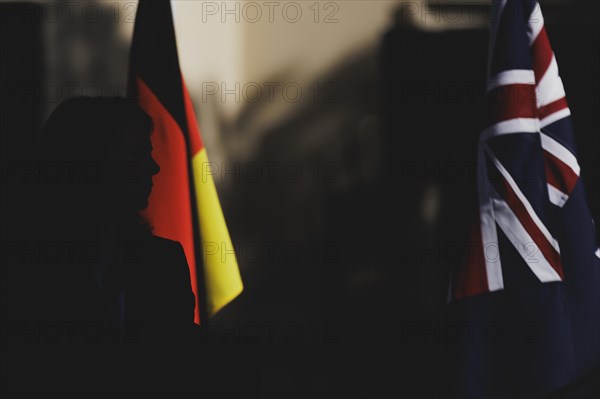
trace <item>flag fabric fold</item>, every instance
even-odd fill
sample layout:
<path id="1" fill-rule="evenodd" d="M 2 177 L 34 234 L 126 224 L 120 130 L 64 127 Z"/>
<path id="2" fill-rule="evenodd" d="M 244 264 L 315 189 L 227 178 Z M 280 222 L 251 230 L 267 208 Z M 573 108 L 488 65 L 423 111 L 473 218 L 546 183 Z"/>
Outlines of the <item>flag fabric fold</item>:
<path id="1" fill-rule="evenodd" d="M 154 234 L 180 242 L 183 246 L 190 270 L 192 288 L 196 296 L 195 322 L 200 324 L 200 314 L 213 315 L 242 292 L 243 286 L 234 250 L 222 210 L 213 177 L 208 166 L 208 158 L 201 137 L 192 102 L 186 87 L 180 68 L 172 13 L 170 1 L 157 1 L 141 0 L 138 5 L 130 56 L 130 94 L 153 119 L 154 129 L 151 138 L 154 157 L 161 169 L 154 179 L 148 206 L 144 214 L 152 226 Z"/>
<path id="2" fill-rule="evenodd" d="M 559 75 L 557 61 L 550 45 L 539 3 L 531 0 L 493 0 L 492 5 L 487 94 L 489 109 L 488 127 L 481 133 L 478 150 L 478 211 L 469 244 L 473 249 L 455 275 L 452 289 L 454 322 L 470 332 L 459 339 L 454 356 L 456 365 L 453 390 L 457 397 L 542 397 L 574 382 L 600 364 L 600 262 L 595 230 L 586 200 L 563 83 Z"/>

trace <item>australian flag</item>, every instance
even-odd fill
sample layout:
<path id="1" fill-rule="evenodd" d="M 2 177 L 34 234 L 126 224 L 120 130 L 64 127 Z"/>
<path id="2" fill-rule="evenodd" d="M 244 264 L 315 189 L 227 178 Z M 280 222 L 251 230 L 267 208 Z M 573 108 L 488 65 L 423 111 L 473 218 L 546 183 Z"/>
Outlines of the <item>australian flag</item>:
<path id="1" fill-rule="evenodd" d="M 489 108 L 488 127 L 481 133 L 478 148 L 478 207 L 470 239 L 468 255 L 454 277 L 451 293 L 455 327 L 461 331 L 456 350 L 452 381 L 455 396 L 474 398 L 536 398 L 545 397 L 572 385 L 596 370 L 600 362 L 600 252 L 580 173 L 569 109 L 555 56 L 549 42 L 539 4 L 529 0 L 493 0 L 492 5 L 487 93 Z"/>

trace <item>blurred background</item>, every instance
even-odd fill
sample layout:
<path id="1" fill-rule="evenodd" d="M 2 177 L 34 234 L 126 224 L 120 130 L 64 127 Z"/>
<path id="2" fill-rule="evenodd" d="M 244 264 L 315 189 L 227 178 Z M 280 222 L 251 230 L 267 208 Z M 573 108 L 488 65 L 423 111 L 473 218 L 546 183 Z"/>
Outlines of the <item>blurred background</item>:
<path id="1" fill-rule="evenodd" d="M 489 12 L 489 2 L 370 0 L 322 1 L 173 1 L 173 9 L 182 71 L 192 97 L 245 284 L 244 294 L 213 318 L 211 328 L 224 339 L 247 339 L 262 346 L 256 389 L 262 397 L 443 397 L 445 332 L 441 326 L 452 267 L 459 259 L 474 205 L 476 139 L 484 125 L 484 98 Z M 1 61 L 2 241 L 22 240 L 31 222 L 31 174 L 26 167 L 45 119 L 59 103 L 74 95 L 111 96 L 126 94 L 129 47 L 135 21 L 136 1 L 81 1 L 1 2 Z M 546 25 L 558 62 L 573 116 L 582 172 L 594 219 L 599 220 L 598 164 L 599 54 L 598 2 L 562 0 L 541 2 Z"/>

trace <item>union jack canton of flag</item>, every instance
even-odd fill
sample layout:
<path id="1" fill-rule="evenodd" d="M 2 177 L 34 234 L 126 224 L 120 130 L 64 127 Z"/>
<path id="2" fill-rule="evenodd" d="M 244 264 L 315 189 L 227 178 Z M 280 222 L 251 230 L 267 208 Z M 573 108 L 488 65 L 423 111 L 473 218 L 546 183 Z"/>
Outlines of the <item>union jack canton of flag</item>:
<path id="1" fill-rule="evenodd" d="M 470 237 L 474 250 L 456 274 L 451 292 L 458 320 L 480 326 L 490 322 L 506 334 L 493 342 L 478 335 L 462 342 L 458 354 L 454 392 L 460 397 L 526 397 L 546 395 L 577 380 L 600 363 L 600 253 L 580 174 L 569 110 L 556 59 L 550 44 L 539 3 L 529 0 L 498 0 L 492 2 L 487 93 L 490 111 L 488 127 L 481 133 L 478 148 L 478 204 L 477 221 Z M 527 339 L 514 339 L 518 332 L 529 331 Z"/>

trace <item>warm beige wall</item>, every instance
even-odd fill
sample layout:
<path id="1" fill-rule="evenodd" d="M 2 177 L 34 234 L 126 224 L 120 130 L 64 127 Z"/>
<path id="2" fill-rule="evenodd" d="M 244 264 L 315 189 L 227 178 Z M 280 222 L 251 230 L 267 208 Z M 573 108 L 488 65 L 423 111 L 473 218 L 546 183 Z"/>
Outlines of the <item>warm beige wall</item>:
<path id="1" fill-rule="evenodd" d="M 202 1 L 174 0 L 175 23 L 182 67 L 192 94 L 201 99 L 202 82 L 224 83 L 232 89 L 237 81 L 242 85 L 251 82 L 261 83 L 285 73 L 285 78 L 302 82 L 316 77 L 354 50 L 375 42 L 391 21 L 391 12 L 399 0 L 301 1 Z M 234 118 L 243 103 L 234 102 L 232 95 L 219 105 L 226 117 Z M 257 5 L 263 15 L 257 17 Z M 296 10 L 301 10 L 301 16 L 297 17 Z M 234 11 L 230 15 L 225 10 Z"/>
<path id="2" fill-rule="evenodd" d="M 284 10 L 287 4 L 288 19 L 292 20 L 296 13 L 296 7 L 289 4 L 295 2 L 281 2 L 282 6 L 275 10 L 272 24 L 264 17 L 257 23 L 245 25 L 244 49 L 246 53 L 245 62 L 246 71 L 250 79 L 263 80 L 268 78 L 279 71 L 286 71 L 301 80 L 317 76 L 355 50 L 378 41 L 381 34 L 391 22 L 392 12 L 399 2 L 395 0 L 368 0 L 346 1 L 304 1 L 296 2 L 303 15 L 294 23 L 286 21 Z"/>
<path id="3" fill-rule="evenodd" d="M 203 86 L 208 82 L 232 88 L 254 82 L 262 85 L 265 81 L 298 82 L 306 93 L 315 79 L 352 52 L 370 45 L 376 45 L 382 34 L 392 21 L 392 11 L 398 4 L 399 0 L 392 0 L 290 1 L 201 1 L 175 0 L 173 4 L 176 31 L 182 68 L 200 116 L 200 122 L 205 142 L 210 151 L 211 159 L 219 161 L 225 157 L 219 136 L 220 122 L 234 120 L 245 105 L 244 96 L 237 103 L 232 95 L 224 96 L 220 93 L 211 97 L 203 96 Z M 269 105 L 261 120 L 283 118 L 294 104 L 276 102 Z M 240 145 L 250 152 L 258 137 L 240 138 Z"/>

